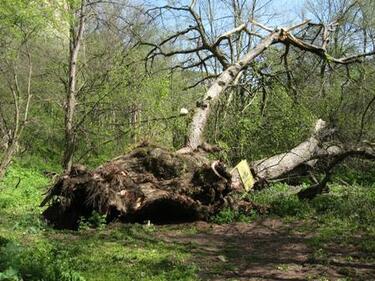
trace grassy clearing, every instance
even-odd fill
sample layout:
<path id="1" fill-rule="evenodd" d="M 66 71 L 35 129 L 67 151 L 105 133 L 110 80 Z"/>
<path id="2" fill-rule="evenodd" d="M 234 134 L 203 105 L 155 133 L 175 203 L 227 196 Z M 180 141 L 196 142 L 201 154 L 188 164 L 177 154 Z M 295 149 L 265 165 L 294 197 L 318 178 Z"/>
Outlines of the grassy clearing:
<path id="1" fill-rule="evenodd" d="M 370 186 L 366 187 L 360 186 L 346 186 L 334 184 L 330 186 L 330 193 L 321 195 L 310 201 L 302 202 L 294 195 L 285 196 L 283 193 L 272 192 L 272 189 L 266 191 L 267 195 L 258 194 L 253 197 L 255 201 L 264 200 L 268 197 L 268 203 L 271 207 L 271 212 L 288 220 L 294 220 L 299 219 L 305 221 L 305 230 L 313 231 L 315 235 L 311 242 L 318 246 L 321 242 L 326 242 L 335 241 L 336 243 L 351 244 L 358 244 L 362 250 L 371 253 L 375 252 L 375 208 L 375 186 Z M 283 188 L 284 190 L 285 186 L 279 187 L 275 186 L 274 189 Z M 272 197 L 271 193 L 275 194 Z"/>
<path id="2" fill-rule="evenodd" d="M 318 250 L 331 242 L 344 246 L 354 246 L 367 253 L 371 254 L 375 252 L 375 185 L 364 187 L 359 185 L 347 186 L 332 184 L 329 193 L 321 195 L 310 201 L 300 201 L 295 194 L 287 185 L 278 184 L 262 191 L 250 194 L 249 197 L 253 202 L 264 205 L 269 206 L 269 212 L 266 216 L 274 216 L 282 218 L 285 222 L 302 222 L 302 226 L 295 230 L 314 234 L 309 243 Z M 257 219 L 261 216 L 255 212 L 249 215 L 237 213 L 227 210 L 225 210 L 215 217 L 214 221 L 218 223 L 227 223 L 233 221 L 238 221 L 249 222 Z"/>
<path id="3" fill-rule="evenodd" d="M 50 228 L 39 218 L 42 210 L 38 207 L 49 180 L 40 173 L 13 165 L 0 187 L 0 280 L 42 280 L 46 281 L 59 280 L 67 281 L 100 280 L 197 280 L 197 269 L 195 265 L 190 263 L 189 249 L 182 246 L 167 244 L 154 238 L 155 227 L 144 225 L 114 225 L 94 230 L 83 226 L 80 232 L 57 231 Z"/>
<path id="4" fill-rule="evenodd" d="M 40 218 L 41 210 L 38 206 L 50 181 L 41 172 L 14 165 L 8 172 L 6 178 L 0 184 L 0 280 L 42 280 L 46 281 L 121 280 L 198 280 L 198 266 L 192 263 L 192 252 L 194 245 L 179 243 L 166 243 L 157 238 L 156 232 L 178 231 L 185 234 L 195 234 L 198 230 L 194 227 L 165 226 L 161 227 L 142 225 L 132 225 L 114 224 L 104 227 L 100 215 L 91 221 L 84 221 L 79 232 L 59 231 L 49 228 Z M 331 192 L 318 197 L 310 202 L 300 202 L 289 187 L 279 184 L 260 192 L 249 194 L 250 199 L 259 204 L 270 206 L 269 214 L 261 215 L 255 212 L 244 215 L 226 209 L 214 218 L 215 223 L 227 223 L 235 221 L 250 222 L 266 217 L 279 217 L 287 223 L 299 222 L 294 231 L 310 235 L 307 241 L 315 250 L 311 258 L 323 263 L 327 259 L 330 245 L 347 248 L 353 247 L 366 254 L 361 257 L 362 261 L 374 262 L 375 242 L 375 186 L 352 186 L 330 185 Z M 218 270 L 227 270 L 222 264 Z M 97 225 L 96 229 L 89 228 L 93 224 Z M 347 256 L 348 261 L 352 261 L 353 257 Z"/>

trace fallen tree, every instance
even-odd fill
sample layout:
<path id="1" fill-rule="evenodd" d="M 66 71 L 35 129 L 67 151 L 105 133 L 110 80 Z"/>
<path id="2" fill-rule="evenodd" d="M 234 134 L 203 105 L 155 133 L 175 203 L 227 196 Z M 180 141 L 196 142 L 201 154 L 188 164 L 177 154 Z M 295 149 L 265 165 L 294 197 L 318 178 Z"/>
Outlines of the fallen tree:
<path id="1" fill-rule="evenodd" d="M 42 213 L 46 220 L 58 228 L 77 229 L 81 219 L 90 217 L 94 211 L 106 217 L 107 223 L 116 220 L 127 222 L 143 222 L 149 220 L 155 223 L 185 222 L 197 220 L 207 220 L 213 215 L 227 207 L 244 211 L 261 207 L 240 198 L 244 191 L 243 186 L 237 173 L 230 173 L 223 163 L 216 161 L 209 161 L 204 154 L 206 146 L 202 146 L 193 153 L 184 154 L 172 152 L 157 146 L 144 143 L 128 154 L 116 158 L 91 171 L 80 165 L 74 165 L 70 172 L 59 177 L 47 194 L 41 205 L 49 207 Z M 325 140 L 327 136 L 332 134 L 333 130 L 328 129 L 324 121 L 318 119 L 311 137 L 289 151 L 251 164 L 253 174 L 257 185 L 263 185 L 268 182 L 283 177 L 298 167 L 307 163 L 312 166 L 320 159 L 333 159 L 330 170 L 347 156 L 358 156 L 375 159 L 375 154 L 372 148 L 345 150 L 341 148 L 329 146 L 325 147 Z M 321 190 L 313 186 L 314 192 Z"/>
<path id="2" fill-rule="evenodd" d="M 168 38 L 159 45 L 151 44 L 153 47 L 149 54 L 151 59 L 158 55 L 169 56 L 195 53 L 203 50 L 210 53 L 209 58 L 215 58 L 222 64 L 223 70 L 204 95 L 202 101 L 198 102 L 190 126 L 185 147 L 174 153 L 154 145 L 144 144 L 128 154 L 114 159 L 92 171 L 88 171 L 84 166 L 76 165 L 67 173 L 59 177 L 42 202 L 41 206 L 49 205 L 43 213 L 44 217 L 58 228 L 77 228 L 81 217 L 89 217 L 94 211 L 105 216 L 108 222 L 115 220 L 130 222 L 142 221 L 163 222 L 206 220 L 226 207 L 248 209 L 256 207 L 250 202 L 243 201 L 239 196 L 244 190 L 237 173 L 231 174 L 224 164 L 218 161 L 210 161 L 200 152 L 209 150 L 209 145 L 204 144 L 203 135 L 211 109 L 227 89 L 235 84 L 254 60 L 273 44 L 281 43 L 288 47 L 293 46 L 301 51 L 313 53 L 329 63 L 342 64 L 346 65 L 375 54 L 375 51 L 335 59 L 326 52 L 331 28 L 319 25 L 320 29 L 324 30 L 320 46 L 296 37 L 292 34 L 295 30 L 315 26 L 308 21 L 289 27 L 272 29 L 252 21 L 253 25 L 259 27 L 267 32 L 266 36 L 254 34 L 262 39 L 257 46 L 249 51 L 237 61 L 230 63 L 220 47 L 223 41 L 231 42 L 233 35 L 242 32 L 249 33 L 247 22 L 220 36 L 212 42 L 207 39 L 201 19 L 194 10 L 196 0 L 192 1 L 190 6 L 179 8 L 167 6 L 158 9 L 167 9 L 189 12 L 197 24 Z M 256 185 L 263 186 L 268 182 L 282 178 L 303 165 L 314 167 L 319 160 L 329 161 L 327 176 L 313 188 L 312 194 L 318 194 L 329 179 L 333 167 L 348 156 L 363 156 L 373 158 L 373 148 L 364 150 L 357 147 L 347 149 L 335 144 L 336 149 L 326 143 L 326 138 L 334 133 L 323 120 L 318 120 L 312 133 L 308 139 L 287 152 L 251 163 L 251 167 Z M 191 50 L 172 51 L 168 53 L 162 50 L 163 45 L 173 41 L 191 31 L 196 31 L 201 45 Z M 307 198 L 311 197 L 309 192 L 302 191 L 299 198 Z M 330 26 L 337 26 L 338 18 Z M 203 58 L 198 65 L 203 64 L 207 60 Z M 196 67 L 195 62 L 191 67 Z"/>

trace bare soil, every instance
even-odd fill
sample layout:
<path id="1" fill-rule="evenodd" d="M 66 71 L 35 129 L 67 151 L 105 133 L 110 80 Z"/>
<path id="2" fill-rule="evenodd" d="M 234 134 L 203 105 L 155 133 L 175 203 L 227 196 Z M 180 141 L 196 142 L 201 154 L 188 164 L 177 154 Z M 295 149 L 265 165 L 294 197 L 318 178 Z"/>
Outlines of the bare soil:
<path id="1" fill-rule="evenodd" d="M 301 230 L 301 223 L 284 223 L 278 219 L 265 219 L 250 223 L 236 223 L 225 225 L 210 224 L 205 222 L 198 222 L 194 224 L 196 229 L 193 233 L 187 233 L 181 225 L 172 228 L 167 232 L 160 233 L 159 238 L 168 243 L 175 243 L 187 246 L 191 249 L 194 263 L 201 268 L 200 277 L 204 280 L 294 280 L 375 280 L 375 254 L 363 253 L 354 247 L 343 246 L 334 244 L 326 245 L 319 249 L 313 248 L 309 240 L 315 235 Z"/>

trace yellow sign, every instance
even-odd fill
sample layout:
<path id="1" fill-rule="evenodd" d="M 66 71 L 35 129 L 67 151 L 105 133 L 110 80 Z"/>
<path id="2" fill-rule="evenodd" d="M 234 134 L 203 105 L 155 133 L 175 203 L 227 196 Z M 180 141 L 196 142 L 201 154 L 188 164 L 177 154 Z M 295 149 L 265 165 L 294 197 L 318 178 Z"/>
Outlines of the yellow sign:
<path id="1" fill-rule="evenodd" d="M 236 169 L 237 169 L 243 184 L 246 191 L 248 191 L 253 187 L 254 183 L 254 179 L 249 166 L 247 162 L 247 160 L 242 160 L 240 163 L 239 162 L 235 168 Z"/>

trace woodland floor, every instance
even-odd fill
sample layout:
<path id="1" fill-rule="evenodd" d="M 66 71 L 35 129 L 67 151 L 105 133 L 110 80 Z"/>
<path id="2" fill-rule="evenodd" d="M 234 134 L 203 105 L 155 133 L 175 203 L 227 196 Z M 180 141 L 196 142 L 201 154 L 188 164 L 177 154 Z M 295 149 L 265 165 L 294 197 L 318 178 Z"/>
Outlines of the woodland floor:
<path id="1" fill-rule="evenodd" d="M 199 276 L 204 280 L 325 280 L 375 280 L 375 260 L 369 261 L 370 256 L 354 246 L 348 247 L 333 243 L 327 244 L 322 248 L 316 249 L 310 243 L 315 234 L 305 229 L 303 223 L 286 223 L 279 219 L 265 219 L 250 223 L 236 223 L 224 225 L 210 224 L 202 222 L 196 223 L 197 233 L 193 234 L 187 234 L 181 231 L 182 226 L 175 226 L 169 231 L 158 235 L 163 241 L 185 245 L 192 249 L 193 260 L 201 269 Z"/>
<path id="2" fill-rule="evenodd" d="M 213 219 L 212 223 L 202 222 L 166 225 L 113 223 L 105 226 L 102 216 L 95 216 L 89 221 L 82 221 L 78 231 L 58 230 L 52 228 L 43 221 L 39 205 L 51 180 L 37 171 L 14 166 L 9 171 L 4 181 L 0 183 L 0 280 L 25 281 L 59 281 L 63 280 L 76 281 L 144 281 L 247 280 L 310 280 L 325 281 L 337 280 L 346 281 L 375 280 L 375 185 L 330 185 L 331 192 L 308 202 L 300 202 L 287 185 L 276 185 L 266 190 L 248 195 L 252 201 L 272 207 L 269 214 L 248 214 L 244 216 L 228 211 L 222 212 Z"/>

